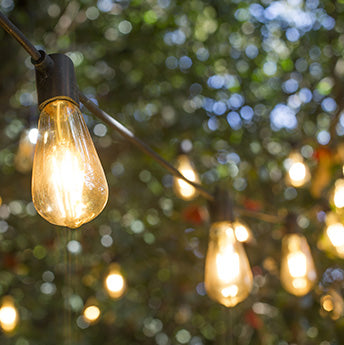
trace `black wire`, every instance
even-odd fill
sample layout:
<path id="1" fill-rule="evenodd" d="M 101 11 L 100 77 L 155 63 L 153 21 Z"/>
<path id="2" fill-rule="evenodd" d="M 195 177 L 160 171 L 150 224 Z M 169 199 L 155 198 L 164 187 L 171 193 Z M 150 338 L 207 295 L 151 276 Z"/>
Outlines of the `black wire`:
<path id="1" fill-rule="evenodd" d="M 11 36 L 17 40 L 33 59 L 33 61 L 37 61 L 41 58 L 41 54 L 20 30 L 0 11 L 0 24 Z"/>
<path id="2" fill-rule="evenodd" d="M 131 142 L 142 151 L 151 157 L 174 176 L 183 180 L 191 185 L 196 189 L 207 199 L 210 201 L 214 201 L 213 195 L 208 192 L 201 186 L 197 183 L 189 180 L 177 169 L 149 147 L 147 144 L 138 138 L 128 129 L 104 111 L 97 106 L 96 104 L 86 97 L 83 93 L 79 91 L 79 98 L 86 108 L 97 117 L 105 122 L 114 129 Z"/>

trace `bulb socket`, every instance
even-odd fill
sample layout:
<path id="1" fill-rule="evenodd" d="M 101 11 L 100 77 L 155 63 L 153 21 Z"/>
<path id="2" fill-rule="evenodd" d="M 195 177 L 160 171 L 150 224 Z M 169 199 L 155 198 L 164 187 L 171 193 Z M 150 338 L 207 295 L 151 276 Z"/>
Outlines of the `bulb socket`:
<path id="1" fill-rule="evenodd" d="M 209 208 L 210 218 L 212 223 L 225 221 L 234 222 L 233 206 L 233 202 L 228 192 L 225 190 L 217 188 L 214 194 L 214 201 L 209 202 Z"/>
<path id="2" fill-rule="evenodd" d="M 287 234 L 300 233 L 301 231 L 297 223 L 297 216 L 295 213 L 291 212 L 289 212 L 286 217 L 285 220 L 284 233 Z"/>
<path id="3" fill-rule="evenodd" d="M 42 110 L 49 102 L 60 99 L 61 100 L 67 100 L 75 104 L 79 107 L 78 87 L 77 86 L 73 62 L 69 57 L 63 54 L 52 54 L 46 55 L 44 51 L 40 51 L 41 55 L 41 59 L 36 62 L 33 61 L 36 73 L 36 83 L 39 109 Z"/>

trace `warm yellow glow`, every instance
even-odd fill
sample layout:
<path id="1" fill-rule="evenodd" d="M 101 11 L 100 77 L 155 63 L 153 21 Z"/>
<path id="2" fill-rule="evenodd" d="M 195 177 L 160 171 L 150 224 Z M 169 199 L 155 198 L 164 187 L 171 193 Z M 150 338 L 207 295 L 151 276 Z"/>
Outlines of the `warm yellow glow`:
<path id="1" fill-rule="evenodd" d="M 241 222 L 237 221 L 233 223 L 235 234 L 236 237 L 239 242 L 247 242 L 251 239 L 252 235 L 251 232 L 247 226 Z"/>
<path id="2" fill-rule="evenodd" d="M 321 297 L 320 303 L 324 311 L 326 311 L 330 316 L 333 320 L 337 320 L 341 317 L 343 316 L 344 310 L 344 302 L 341 294 L 339 290 L 338 293 L 335 289 L 331 288 L 327 291 L 327 294 Z"/>
<path id="3" fill-rule="evenodd" d="M 344 258 L 344 225 L 340 221 L 338 214 L 334 212 L 329 212 L 326 216 L 326 228 L 324 234 L 319 242 L 321 249 L 327 250 L 331 252 L 341 258 Z"/>
<path id="4" fill-rule="evenodd" d="M 325 295 L 327 296 L 322 297 L 321 302 L 323 309 L 328 312 L 332 311 L 334 309 L 333 300 L 332 302 L 332 297 L 329 295 Z"/>
<path id="5" fill-rule="evenodd" d="M 91 323 L 96 321 L 99 317 L 100 315 L 100 310 L 97 306 L 93 305 L 92 306 L 88 306 L 84 311 L 83 313 L 84 317 L 87 321 Z"/>
<path id="6" fill-rule="evenodd" d="M 304 162 L 303 158 L 299 153 L 295 152 L 291 154 L 290 155 L 286 161 L 287 177 L 287 183 L 295 187 L 300 187 L 302 186 L 309 181 L 310 177 L 310 173 L 308 168 L 306 164 Z"/>
<path id="7" fill-rule="evenodd" d="M 205 271 L 205 287 L 208 294 L 211 298 L 228 307 L 232 307 L 245 299 L 250 293 L 252 286 L 252 274 L 248 260 L 242 244 L 238 242 L 235 236 L 232 224 L 228 222 L 218 222 L 213 224 L 210 230 L 210 237 L 206 260 Z"/>
<path id="8" fill-rule="evenodd" d="M 105 286 L 111 298 L 118 298 L 122 296 L 125 290 L 126 286 L 126 284 L 123 276 L 118 272 L 119 273 L 115 272 L 111 273 L 110 271 L 110 274 L 106 277 L 105 282 Z"/>
<path id="9" fill-rule="evenodd" d="M 104 209 L 108 196 L 108 187 L 102 167 L 82 115 L 78 108 L 70 102 L 61 100 L 48 103 L 41 113 L 38 128 L 39 134 L 34 158 L 32 180 L 32 191 L 34 204 L 39 214 L 51 223 L 72 228 L 76 228 L 96 217 Z"/>
<path id="10" fill-rule="evenodd" d="M 195 170 L 192 165 L 190 160 L 187 156 L 183 154 L 178 156 L 176 168 L 189 180 L 193 182 L 199 182 L 199 178 Z M 178 196 L 185 200 L 190 200 L 196 197 L 198 193 L 196 189 L 188 183 L 183 180 L 178 178 L 174 178 L 174 190 Z"/>
<path id="11" fill-rule="evenodd" d="M 302 296 L 309 292 L 313 286 L 317 278 L 317 276 L 312 256 L 305 237 L 299 234 L 288 234 L 283 238 L 282 247 L 281 276 L 281 280 L 282 284 L 287 291 L 297 296 Z"/>
<path id="12" fill-rule="evenodd" d="M 343 208 L 344 206 L 344 179 L 338 179 L 335 183 L 333 194 L 333 202 L 336 208 Z"/>
<path id="13" fill-rule="evenodd" d="M 3 303 L 0 309 L 0 325 L 2 329 L 6 332 L 10 332 L 14 330 L 17 325 L 18 321 L 18 314 L 17 310 L 14 305 L 13 301 L 11 297 L 5 297 L 3 301 Z"/>

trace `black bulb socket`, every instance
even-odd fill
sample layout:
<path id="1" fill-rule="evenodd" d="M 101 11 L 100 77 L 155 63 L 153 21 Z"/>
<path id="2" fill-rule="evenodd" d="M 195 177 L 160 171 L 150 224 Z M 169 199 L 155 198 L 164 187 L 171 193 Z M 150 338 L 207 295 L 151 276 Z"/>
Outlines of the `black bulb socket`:
<path id="1" fill-rule="evenodd" d="M 228 192 L 228 191 L 218 188 L 214 192 L 214 201 L 209 202 L 209 208 L 210 218 L 212 223 L 226 221 L 233 222 L 234 220 L 233 206 L 233 202 Z"/>
<path id="2" fill-rule="evenodd" d="M 69 57 L 63 54 L 51 54 L 47 55 L 44 51 L 40 51 L 41 55 L 40 59 L 36 61 L 32 61 L 35 67 L 36 75 L 36 83 L 38 99 L 38 104 L 40 111 L 49 103 L 55 100 L 67 100 L 73 103 L 79 107 L 78 87 L 77 86 L 73 62 Z"/>

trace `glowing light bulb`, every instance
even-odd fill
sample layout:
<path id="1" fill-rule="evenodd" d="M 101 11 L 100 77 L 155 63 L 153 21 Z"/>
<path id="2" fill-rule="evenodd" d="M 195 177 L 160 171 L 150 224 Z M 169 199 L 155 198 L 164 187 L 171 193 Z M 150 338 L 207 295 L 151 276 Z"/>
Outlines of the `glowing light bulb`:
<path id="1" fill-rule="evenodd" d="M 247 256 L 241 243 L 236 240 L 232 224 L 229 222 L 224 221 L 214 223 L 210 230 L 210 237 L 205 267 L 205 287 L 208 294 L 211 298 L 228 307 L 233 307 L 246 298 L 250 293 L 252 286 L 252 274 Z"/>
<path id="2" fill-rule="evenodd" d="M 14 305 L 12 297 L 6 296 L 3 300 L 2 306 L 0 308 L 0 325 L 2 329 L 6 332 L 11 332 L 14 330 L 18 323 L 19 319 L 17 310 L 15 306 Z"/>
<path id="3" fill-rule="evenodd" d="M 233 224 L 235 234 L 236 238 L 239 242 L 249 242 L 252 238 L 252 234 L 250 230 L 247 225 L 240 221 L 235 221 Z"/>
<path id="4" fill-rule="evenodd" d="M 77 106 L 67 100 L 57 100 L 49 103 L 44 107 L 41 113 L 38 126 L 39 134 L 34 157 L 32 179 L 32 194 L 35 207 L 39 214 L 50 223 L 71 228 L 76 228 L 96 217 L 105 207 L 108 196 L 108 188 L 104 172 L 82 115 Z"/>
<path id="5" fill-rule="evenodd" d="M 178 156 L 176 168 L 189 180 L 193 182 L 199 182 L 199 177 L 187 155 L 182 154 Z M 178 178 L 174 178 L 174 190 L 178 196 L 185 200 L 191 200 L 195 198 L 198 194 L 197 190 L 191 185 L 183 180 Z"/>
<path id="6" fill-rule="evenodd" d="M 304 163 L 303 157 L 298 153 L 294 152 L 290 154 L 290 156 L 285 160 L 284 164 L 287 171 L 286 182 L 291 185 L 295 187 L 300 187 L 302 186 L 309 181 L 310 177 L 310 174 L 308 166 Z"/>
<path id="7" fill-rule="evenodd" d="M 343 208 L 344 206 L 344 179 L 338 179 L 335 183 L 335 185 L 333 191 L 331 200 L 335 207 L 339 209 Z"/>
<path id="8" fill-rule="evenodd" d="M 328 290 L 327 294 L 321 297 L 320 302 L 321 305 L 323 310 L 329 315 L 330 315 L 331 319 L 336 320 L 343 316 L 344 312 L 344 302 L 342 296 L 335 290 L 331 288 L 331 289 Z"/>
<path id="9" fill-rule="evenodd" d="M 22 173 L 26 173 L 31 171 L 33 162 L 34 153 L 35 145 L 37 140 L 38 130 L 35 128 L 28 130 L 24 130 L 20 138 L 17 152 L 14 161 L 15 166 L 17 170 Z"/>
<path id="10" fill-rule="evenodd" d="M 126 282 L 122 274 L 120 273 L 118 265 L 112 265 L 112 267 L 110 267 L 110 271 L 105 280 L 104 284 L 107 291 L 111 298 L 117 298 L 121 297 L 124 293 L 126 288 Z"/>
<path id="11" fill-rule="evenodd" d="M 317 278 L 317 276 L 311 252 L 305 237 L 299 234 L 288 234 L 283 238 L 282 245 L 281 277 L 282 284 L 287 291 L 297 296 L 302 296 L 308 293 L 313 286 Z"/>
<path id="12" fill-rule="evenodd" d="M 90 322 L 88 323 L 92 323 L 96 321 L 97 321 L 100 316 L 101 313 L 99 308 L 95 305 L 91 305 L 87 307 L 86 307 L 83 313 L 83 315 L 86 321 Z"/>
<path id="13" fill-rule="evenodd" d="M 344 225 L 340 222 L 337 214 L 333 212 L 326 214 L 326 226 L 325 235 L 329 244 L 326 248 L 326 243 L 324 249 L 327 249 L 331 251 L 335 254 L 341 258 L 344 258 Z"/>

